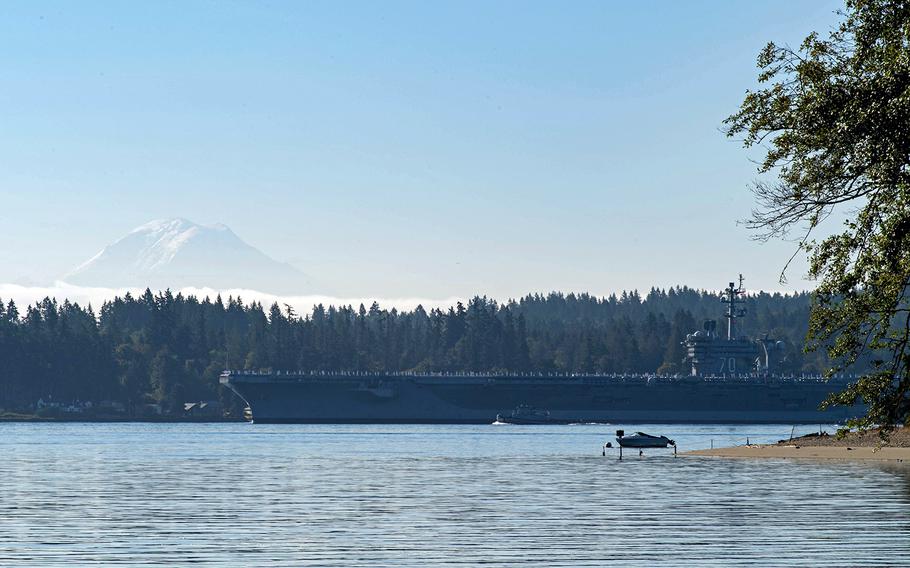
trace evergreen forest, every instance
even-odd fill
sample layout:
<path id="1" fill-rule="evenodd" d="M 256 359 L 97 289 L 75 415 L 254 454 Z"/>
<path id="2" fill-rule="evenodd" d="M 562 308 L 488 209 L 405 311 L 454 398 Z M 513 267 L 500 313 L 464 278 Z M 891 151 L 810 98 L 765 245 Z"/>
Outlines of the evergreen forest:
<path id="1" fill-rule="evenodd" d="M 587 294 L 535 294 L 503 303 L 481 296 L 445 309 L 402 311 L 372 306 L 314 306 L 310 313 L 297 314 L 288 306 L 247 303 L 240 298 L 203 298 L 147 290 L 137 298 L 129 294 L 104 303 L 97 314 L 92 307 L 48 298 L 22 309 L 13 302 L 0 303 L 0 410 L 24 412 L 35 410 L 36 401 L 115 401 L 123 414 L 135 415 L 151 405 L 164 415 L 179 416 L 187 401 L 218 401 L 236 416 L 239 400 L 217 383 L 222 369 L 345 371 L 397 371 L 591 373 L 685 373 L 683 341 L 688 333 L 701 329 L 705 319 L 718 319 L 718 329 L 726 329 L 718 294 L 681 287 L 651 290 L 643 297 L 636 291 L 600 298 Z M 761 293 L 745 296 L 746 316 L 738 321 L 739 334 L 755 337 L 766 333 L 784 342 L 783 373 L 819 373 L 826 365 L 823 353 L 802 353 L 811 300 L 810 294 L 789 295 Z"/>

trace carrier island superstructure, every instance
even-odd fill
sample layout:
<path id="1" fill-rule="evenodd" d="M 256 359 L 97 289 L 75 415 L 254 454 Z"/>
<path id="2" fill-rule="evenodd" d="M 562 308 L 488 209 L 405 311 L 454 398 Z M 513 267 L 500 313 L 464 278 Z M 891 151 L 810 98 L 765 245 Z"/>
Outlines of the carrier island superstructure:
<path id="1" fill-rule="evenodd" d="M 784 376 L 774 372 L 775 358 L 781 344 L 767 337 L 755 340 L 736 336 L 736 321 L 746 313 L 741 307 L 743 291 L 741 276 L 739 286 L 731 282 L 720 300 L 726 304 L 726 334 L 718 333 L 716 321 L 708 320 L 702 330 L 689 334 L 684 342 L 688 374 L 669 376 L 630 374 L 468 373 L 225 371 L 219 380 L 245 401 L 255 423 L 489 423 L 519 407 L 543 410 L 553 422 L 589 422 L 788 423 L 831 423 L 843 421 L 857 414 L 860 409 L 834 408 L 822 411 L 818 407 L 828 394 L 845 388 L 847 379 L 837 378 L 826 381 L 816 376 Z"/>

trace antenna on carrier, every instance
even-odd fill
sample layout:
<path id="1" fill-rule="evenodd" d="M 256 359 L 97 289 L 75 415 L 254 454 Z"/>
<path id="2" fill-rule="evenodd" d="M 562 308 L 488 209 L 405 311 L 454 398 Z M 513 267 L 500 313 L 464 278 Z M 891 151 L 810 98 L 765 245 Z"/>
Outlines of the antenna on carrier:
<path id="1" fill-rule="evenodd" d="M 735 319 L 746 315 L 746 310 L 737 306 L 737 304 L 743 301 L 739 298 L 746 293 L 743 285 L 744 279 L 741 273 L 739 276 L 739 287 L 737 288 L 735 282 L 730 282 L 728 286 L 724 291 L 724 295 L 721 298 L 721 302 L 728 304 L 727 310 L 725 316 L 728 322 L 728 327 L 727 340 L 735 340 Z"/>

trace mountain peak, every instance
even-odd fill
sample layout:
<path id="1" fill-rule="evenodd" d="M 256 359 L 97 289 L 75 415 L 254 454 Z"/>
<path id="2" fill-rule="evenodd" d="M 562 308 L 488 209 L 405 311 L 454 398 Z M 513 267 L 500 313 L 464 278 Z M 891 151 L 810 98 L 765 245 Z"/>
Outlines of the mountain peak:
<path id="1" fill-rule="evenodd" d="M 153 232 L 165 230 L 177 230 L 200 226 L 200 225 L 181 217 L 173 217 L 175 218 L 155 219 L 143 224 L 132 230 L 131 233 L 142 232 Z"/>
<path id="2" fill-rule="evenodd" d="M 108 287 L 149 287 L 156 288 L 209 287 L 217 289 L 244 288 L 277 293 L 299 293 L 304 282 L 304 275 L 291 266 L 274 260 L 242 240 L 225 224 L 203 225 L 178 217 L 174 218 L 153 220 L 138 227 L 65 275 L 62 279 L 71 284 Z"/>

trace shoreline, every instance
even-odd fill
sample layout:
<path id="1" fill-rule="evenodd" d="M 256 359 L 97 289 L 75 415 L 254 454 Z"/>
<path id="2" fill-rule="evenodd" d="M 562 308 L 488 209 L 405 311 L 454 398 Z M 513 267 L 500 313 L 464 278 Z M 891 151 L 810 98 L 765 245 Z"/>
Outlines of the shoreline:
<path id="1" fill-rule="evenodd" d="M 750 445 L 721 448 L 694 450 L 679 453 L 684 456 L 707 457 L 743 459 L 765 459 L 769 458 L 786 459 L 860 461 L 875 461 L 906 462 L 910 465 L 910 448 L 903 447 L 845 446 L 811 446 L 789 445 Z"/>
<path id="2" fill-rule="evenodd" d="M 910 463 L 910 430 L 897 426 L 891 433 L 888 445 L 881 446 L 877 430 L 849 433 L 842 438 L 824 433 L 806 435 L 788 440 L 782 440 L 775 444 L 760 444 L 686 451 L 681 455 L 741 459 L 762 458 L 857 461 L 904 462 Z"/>
<path id="3" fill-rule="evenodd" d="M 210 417 L 200 418 L 178 417 L 75 417 L 71 418 L 51 417 L 44 417 L 32 415 L 18 415 L 16 416 L 0 416 L 0 423 L 245 423 L 244 419 Z"/>

